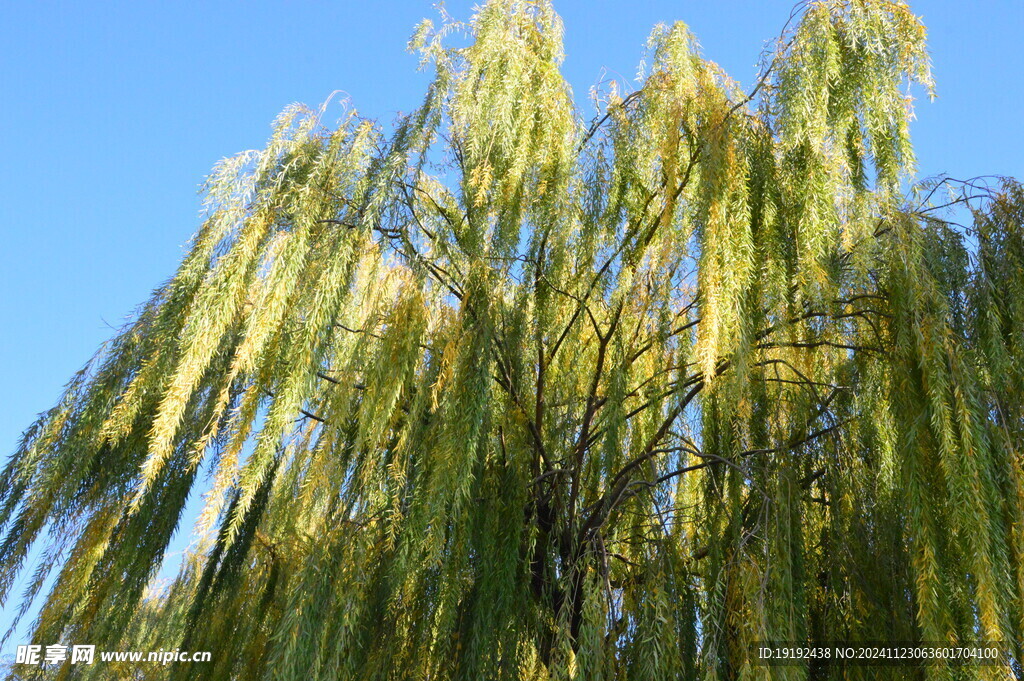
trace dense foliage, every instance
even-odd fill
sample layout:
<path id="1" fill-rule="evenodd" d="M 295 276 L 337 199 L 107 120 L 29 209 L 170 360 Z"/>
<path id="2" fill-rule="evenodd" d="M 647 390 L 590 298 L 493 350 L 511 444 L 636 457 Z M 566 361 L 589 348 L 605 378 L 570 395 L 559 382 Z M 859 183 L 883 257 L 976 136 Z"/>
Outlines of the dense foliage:
<path id="1" fill-rule="evenodd" d="M 910 88 L 931 91 L 924 28 L 906 5 L 885 0 L 828 0 L 799 6 L 748 93 L 702 56 L 684 24 L 655 28 L 637 91 L 595 90 L 596 119 L 585 123 L 560 72 L 562 25 L 547 0 L 489 0 L 468 24 L 424 22 L 409 43 L 435 75 L 422 105 L 388 132 L 355 113 L 327 128 L 318 113 L 293 105 L 278 118 L 268 147 L 221 162 L 206 185 L 207 216 L 181 266 L 27 433 L 0 477 L 0 594 L 6 600 L 34 542 L 46 547 L 23 604 L 56 574 L 32 638 L 37 642 L 93 643 L 108 649 L 213 650 L 211 664 L 65 666 L 46 677 L 256 679 L 801 679 L 808 668 L 751 666 L 748 647 L 755 641 L 1006 641 L 1020 648 L 1024 626 L 1024 191 L 1012 181 L 913 183 Z M 197 543 L 170 585 L 152 583 L 190 495 L 206 492 Z M 1008 678 L 1008 667 L 832 668 L 819 671 L 829 678 Z"/>

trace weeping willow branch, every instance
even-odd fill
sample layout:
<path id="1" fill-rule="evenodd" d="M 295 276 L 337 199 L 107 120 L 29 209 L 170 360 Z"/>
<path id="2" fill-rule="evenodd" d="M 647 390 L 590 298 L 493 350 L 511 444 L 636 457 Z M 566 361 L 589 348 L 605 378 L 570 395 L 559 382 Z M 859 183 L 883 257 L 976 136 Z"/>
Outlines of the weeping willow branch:
<path id="1" fill-rule="evenodd" d="M 43 602 L 32 640 L 122 650 L 210 650 L 212 663 L 147 669 L 97 665 L 28 671 L 26 677 L 277 679 L 748 679 L 758 674 L 748 654 L 756 641 L 1007 641 L 1019 665 L 1024 628 L 1024 190 L 1010 178 L 914 180 L 907 87 L 932 90 L 923 26 L 905 4 L 883 0 L 833 0 L 798 4 L 747 92 L 702 55 L 685 24 L 655 27 L 638 88 L 623 97 L 611 86 L 587 126 L 561 73 L 562 23 L 547 0 L 489 0 L 469 22 L 423 23 L 409 42 L 433 77 L 420 107 L 387 128 L 351 112 L 333 128 L 323 125 L 325 109 L 286 108 L 265 147 L 219 163 L 204 186 L 206 216 L 178 270 L 70 383 L 57 404 L 28 429 L 0 475 L 0 604 L 7 605 L 19 574 L 32 570 L 18 613 Z M 920 666 L 814 670 L 828 678 L 1008 678 L 1013 668 Z M 154 582 L 176 529 L 200 494 L 204 503 L 179 574 L 162 586 Z M 771 668 L 771 678 L 810 678 L 809 668 Z"/>

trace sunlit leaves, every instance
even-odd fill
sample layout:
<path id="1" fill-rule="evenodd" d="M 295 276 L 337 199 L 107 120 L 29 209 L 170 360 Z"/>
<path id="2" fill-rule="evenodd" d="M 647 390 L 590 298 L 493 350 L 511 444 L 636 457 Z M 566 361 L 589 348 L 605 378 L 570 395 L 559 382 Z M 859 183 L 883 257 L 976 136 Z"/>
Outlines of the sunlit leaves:
<path id="1" fill-rule="evenodd" d="M 386 679 L 802 679 L 806 669 L 758 667 L 748 653 L 757 640 L 1023 640 L 1024 606 L 1024 466 L 1019 449 L 1024 391 L 1024 196 L 1018 184 L 923 182 L 904 200 L 899 188 L 913 176 L 908 85 L 930 85 L 923 27 L 904 4 L 879 0 L 803 3 L 746 92 L 706 58 L 683 23 L 654 28 L 637 90 L 596 92 L 598 115 L 584 123 L 562 74 L 561 22 L 548 1 L 490 0 L 468 22 L 423 22 L 409 43 L 434 76 L 421 106 L 388 130 L 351 112 L 331 127 L 325 113 L 292 105 L 277 119 L 267 147 L 220 162 L 203 189 L 207 214 L 181 266 L 28 432 L 0 477 L 0 597 L 5 601 L 33 543 L 51 536 L 28 597 L 57 569 L 35 638 L 102 644 L 111 649 L 180 648 L 214 651 L 213 667 L 179 666 L 140 671 L 149 678 Z M 205 498 L 192 551 L 166 589 L 151 582 L 191 494 Z M 955 203 L 974 210 L 974 227 L 961 228 L 930 199 L 943 187 L 960 187 Z M 847 670 L 852 678 L 905 678 L 894 667 L 889 675 Z"/>

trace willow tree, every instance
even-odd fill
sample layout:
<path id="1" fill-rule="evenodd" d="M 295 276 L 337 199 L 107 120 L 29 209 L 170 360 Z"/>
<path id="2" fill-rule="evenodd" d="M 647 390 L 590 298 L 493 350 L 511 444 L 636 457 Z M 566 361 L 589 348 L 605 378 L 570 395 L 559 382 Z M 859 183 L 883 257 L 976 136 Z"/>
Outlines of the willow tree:
<path id="1" fill-rule="evenodd" d="M 654 28 L 638 90 L 595 92 L 596 118 L 585 122 L 560 71 L 562 25 L 547 1 L 489 0 L 468 23 L 421 24 L 410 44 L 434 75 L 422 105 L 388 131 L 354 113 L 329 128 L 319 112 L 293 105 L 279 117 L 267 147 L 219 163 L 205 187 L 207 215 L 180 267 L 26 433 L 0 483 L 0 594 L 8 595 L 35 542 L 44 547 L 22 604 L 54 580 L 35 626 L 34 642 L 92 643 L 108 649 L 209 649 L 213 663 L 134 668 L 132 674 L 205 679 L 806 679 L 806 667 L 756 667 L 748 651 L 753 641 L 1015 641 L 1018 661 L 1024 625 L 1024 228 L 1024 189 L 1012 182 L 913 182 L 909 86 L 931 90 L 924 29 L 906 5 L 885 0 L 829 0 L 798 7 L 749 93 L 702 56 L 684 24 Z M 191 493 L 206 496 L 193 547 L 176 578 L 157 589 L 153 581 Z M 1006 667 L 839 669 L 815 671 L 817 678 L 1007 678 Z M 107 678 L 129 671 L 99 663 L 20 673 Z M 452 47 L 453 30 L 471 37 Z"/>

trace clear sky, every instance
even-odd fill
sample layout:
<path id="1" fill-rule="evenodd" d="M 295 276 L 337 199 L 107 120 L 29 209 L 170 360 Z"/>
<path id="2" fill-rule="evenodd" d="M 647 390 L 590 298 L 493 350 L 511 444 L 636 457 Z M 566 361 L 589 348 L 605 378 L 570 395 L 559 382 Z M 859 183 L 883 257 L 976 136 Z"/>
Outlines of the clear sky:
<path id="1" fill-rule="evenodd" d="M 0 167 L 0 457 L 5 459 L 35 414 L 51 406 L 66 381 L 149 292 L 172 273 L 198 223 L 198 185 L 217 159 L 265 144 L 273 117 L 290 102 L 319 105 L 333 90 L 344 90 L 359 113 L 386 122 L 419 104 L 428 75 L 416 71 L 417 58 L 403 50 L 415 24 L 423 17 L 438 17 L 429 0 L 365 1 L 284 0 L 181 2 L 55 2 L 7 2 L 0 28 L 0 138 L 4 152 Z M 1022 106 L 1024 3 L 1019 0 L 918 0 L 910 4 L 928 26 L 939 99 L 918 102 L 918 119 L 912 129 L 922 175 L 1006 174 L 1024 178 Z M 582 106 L 589 87 L 606 76 L 631 81 L 652 25 L 681 19 L 691 26 L 706 54 L 745 86 L 753 82 L 759 52 L 781 29 L 793 4 L 790 0 L 554 0 L 565 24 L 566 74 Z M 456 18 L 468 18 L 472 3 L 460 0 L 445 5 Z M 0 637 L 6 628 L 13 602 L 0 612 Z M 338 119 L 343 110 L 334 104 L 325 120 Z M 27 641 L 16 635 L 0 653 Z"/>

